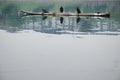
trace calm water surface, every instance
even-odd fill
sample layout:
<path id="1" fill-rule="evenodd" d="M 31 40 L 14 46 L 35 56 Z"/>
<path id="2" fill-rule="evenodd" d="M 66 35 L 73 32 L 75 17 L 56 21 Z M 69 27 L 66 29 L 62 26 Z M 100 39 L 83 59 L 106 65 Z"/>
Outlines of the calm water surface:
<path id="1" fill-rule="evenodd" d="M 41 4 L 39 3 L 34 3 L 32 4 L 29 2 L 25 4 L 16 2 L 12 3 L 13 2 L 7 2 L 2 5 L 1 4 L 0 17 L 0 28 L 5 30 L 9 32 L 15 32 L 21 30 L 27 30 L 31 29 L 35 31 L 40 32 L 54 34 L 70 34 L 70 32 L 104 32 L 108 31 L 113 32 L 119 32 L 120 30 L 120 16 L 119 18 L 120 11 L 119 6 L 120 8 L 120 1 L 102 1 L 104 2 L 96 1 L 90 1 L 92 2 L 74 3 L 69 3 L 69 5 L 66 3 L 62 4 L 62 3 L 57 4 L 59 3 L 51 4 L 46 3 L 45 2 L 46 6 L 43 5 L 39 6 L 37 6 Z M 96 18 L 84 17 L 86 18 L 78 17 L 64 17 L 63 24 L 60 23 L 60 17 L 47 17 L 47 19 L 43 19 L 46 17 L 44 16 L 30 16 L 22 18 L 19 15 L 19 11 L 21 10 L 25 10 L 37 12 L 41 11 L 42 8 L 44 8 L 49 11 L 52 12 L 54 12 L 59 11 L 59 7 L 62 6 L 64 7 L 64 11 L 71 12 L 75 12 L 76 14 L 76 7 L 79 7 L 81 11 L 81 12 L 88 13 L 105 12 L 109 12 L 111 16 L 109 17 L 111 18 Z M 64 32 L 66 31 L 71 31 L 69 32 Z M 31 7 L 28 6 L 32 5 L 31 6 Z M 22 5 L 22 9 L 21 7 Z M 33 9 L 32 7 L 33 5 Z M 34 7 L 35 5 L 35 9 Z M 29 8 L 26 8 L 27 7 Z"/>
<path id="2" fill-rule="evenodd" d="M 99 2 L 97 1 L 87 2 L 65 3 L 53 3 L 47 4 L 49 3 L 44 4 L 32 2 L 12 2 L 0 1 L 0 80 L 120 80 L 120 23 L 120 1 L 107 1 Z M 88 12 L 92 13 L 97 12 L 109 12 L 111 16 L 108 18 L 103 18 L 79 17 L 79 21 L 77 17 L 64 17 L 63 25 L 60 22 L 60 17 L 48 17 L 44 20 L 45 17 L 41 16 L 35 16 L 19 17 L 19 10 L 25 10 L 37 12 L 41 11 L 41 8 L 45 8 L 47 10 L 52 12 L 55 11 L 59 11 L 59 7 L 62 5 L 66 12 L 76 12 L 76 7 L 80 8 L 82 12 L 88 13 Z"/>

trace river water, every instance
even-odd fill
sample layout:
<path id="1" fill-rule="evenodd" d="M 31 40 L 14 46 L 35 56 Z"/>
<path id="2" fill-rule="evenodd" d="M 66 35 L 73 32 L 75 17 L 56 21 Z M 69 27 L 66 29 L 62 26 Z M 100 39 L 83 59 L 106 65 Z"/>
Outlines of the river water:
<path id="1" fill-rule="evenodd" d="M 101 2 L 97 1 L 79 2 L 75 3 L 52 3 L 40 6 L 36 6 L 41 3 L 21 2 L 7 2 L 1 1 L 0 12 L 0 80 L 120 80 L 120 42 L 120 16 L 119 18 L 120 10 L 120 1 L 105 1 Z M 79 22 L 77 17 L 64 17 L 63 23 L 60 22 L 60 17 L 47 17 L 47 19 L 42 19 L 46 16 L 26 16 L 22 17 L 19 15 L 20 10 L 25 10 L 37 12 L 42 8 L 47 8 L 45 9 L 52 12 L 54 11 L 58 12 L 61 5 L 64 7 L 64 11 L 69 12 L 76 12 L 76 7 L 79 7 L 82 12 L 86 13 L 105 12 L 110 12 L 110 18 L 96 17 L 79 17 Z"/>

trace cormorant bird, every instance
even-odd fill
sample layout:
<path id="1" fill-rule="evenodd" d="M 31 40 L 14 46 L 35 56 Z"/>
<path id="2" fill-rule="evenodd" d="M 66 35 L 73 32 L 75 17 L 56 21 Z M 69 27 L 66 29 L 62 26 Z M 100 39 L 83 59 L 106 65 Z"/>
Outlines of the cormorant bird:
<path id="1" fill-rule="evenodd" d="M 78 7 L 76 9 L 78 14 L 82 12 L 81 11 Z"/>
<path id="2" fill-rule="evenodd" d="M 47 13 L 48 13 L 48 11 L 44 9 L 42 9 L 42 12 Z"/>
<path id="3" fill-rule="evenodd" d="M 97 12 L 97 14 L 100 14 L 100 12 Z"/>
<path id="4" fill-rule="evenodd" d="M 60 7 L 60 11 L 62 14 L 64 10 L 62 6 Z"/>

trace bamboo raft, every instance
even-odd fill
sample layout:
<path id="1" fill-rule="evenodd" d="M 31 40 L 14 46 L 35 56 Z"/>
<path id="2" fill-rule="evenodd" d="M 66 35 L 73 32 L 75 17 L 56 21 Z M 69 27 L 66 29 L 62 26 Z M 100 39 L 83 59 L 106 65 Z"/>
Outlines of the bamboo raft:
<path id="1" fill-rule="evenodd" d="M 76 9 L 77 13 L 68 12 L 64 12 L 64 10 L 62 6 L 60 8 L 60 12 L 48 12 L 48 11 L 44 9 L 43 8 L 41 12 L 35 12 L 25 11 L 23 10 L 19 12 L 22 13 L 22 16 L 28 16 L 39 15 L 44 17 L 42 18 L 43 20 L 47 19 L 48 16 L 56 17 L 60 17 L 60 23 L 62 24 L 64 20 L 63 16 L 64 17 L 77 17 L 77 18 L 76 22 L 79 23 L 80 22 L 80 18 L 83 17 L 88 17 L 86 18 L 90 17 L 101 18 L 101 17 L 108 18 L 110 17 L 110 13 L 99 13 L 101 12 L 93 13 L 81 13 L 81 10 L 77 7 Z"/>
<path id="2" fill-rule="evenodd" d="M 65 16 L 69 17 L 67 16 L 72 17 L 76 17 L 74 16 L 79 17 L 104 17 L 109 18 L 110 17 L 110 13 L 98 13 L 100 12 L 94 13 L 77 13 L 65 12 L 59 13 L 61 12 L 47 12 L 49 13 L 41 12 L 32 12 L 21 10 L 23 11 L 19 11 L 23 13 L 23 16 L 35 15 L 48 16 L 58 17 L 56 16 L 60 17 L 59 16 L 61 17 Z"/>

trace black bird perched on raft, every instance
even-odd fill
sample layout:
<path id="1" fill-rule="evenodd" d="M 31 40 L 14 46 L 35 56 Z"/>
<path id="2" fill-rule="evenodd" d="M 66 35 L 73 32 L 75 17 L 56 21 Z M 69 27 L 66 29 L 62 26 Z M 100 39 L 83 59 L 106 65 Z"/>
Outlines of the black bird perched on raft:
<path id="1" fill-rule="evenodd" d="M 48 13 L 48 11 L 44 9 L 42 9 L 42 12 L 47 13 Z"/>
<path id="2" fill-rule="evenodd" d="M 60 7 L 60 11 L 62 14 L 64 10 L 62 6 Z"/>
<path id="3" fill-rule="evenodd" d="M 78 7 L 76 9 L 78 14 L 82 12 L 81 11 Z"/>

